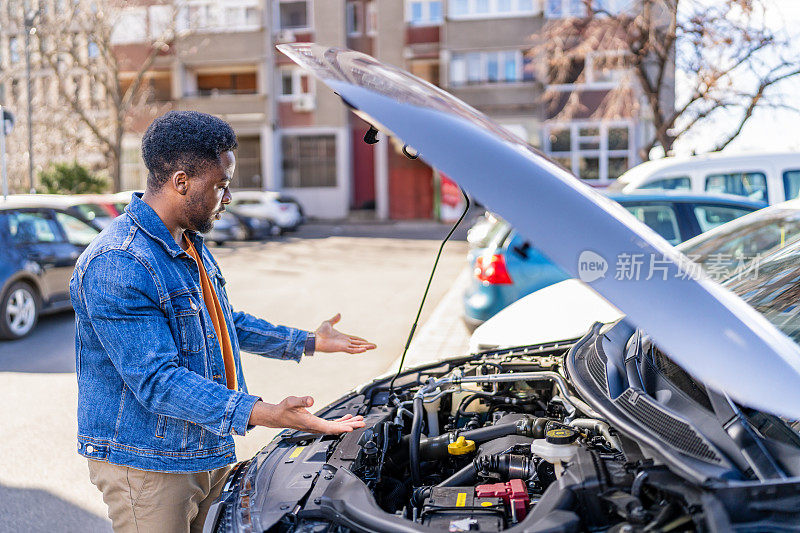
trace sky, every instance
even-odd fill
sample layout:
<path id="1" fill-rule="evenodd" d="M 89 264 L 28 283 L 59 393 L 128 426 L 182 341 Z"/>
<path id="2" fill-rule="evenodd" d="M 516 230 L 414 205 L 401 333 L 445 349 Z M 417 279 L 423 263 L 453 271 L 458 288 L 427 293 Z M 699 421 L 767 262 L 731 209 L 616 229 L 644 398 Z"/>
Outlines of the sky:
<path id="1" fill-rule="evenodd" d="M 800 151 L 800 113 L 784 110 L 757 109 L 741 133 L 724 151 L 730 153 L 777 151 Z M 715 141 L 724 138 L 724 132 L 732 132 L 737 125 L 739 115 L 725 117 L 720 117 L 698 126 L 692 134 L 684 139 L 679 139 L 675 146 L 676 155 L 688 155 L 694 150 L 701 153 L 710 149 Z M 767 22 L 773 29 L 785 31 L 794 36 L 791 46 L 796 47 L 797 56 L 800 56 L 800 0 L 765 0 L 768 7 Z M 783 94 L 786 102 L 800 109 L 800 74 L 783 82 L 776 89 Z"/>

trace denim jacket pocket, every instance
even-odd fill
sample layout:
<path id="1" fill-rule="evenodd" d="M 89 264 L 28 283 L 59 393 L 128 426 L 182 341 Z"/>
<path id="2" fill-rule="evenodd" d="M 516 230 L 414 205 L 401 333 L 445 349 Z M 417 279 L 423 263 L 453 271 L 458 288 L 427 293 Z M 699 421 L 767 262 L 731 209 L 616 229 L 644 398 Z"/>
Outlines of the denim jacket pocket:
<path id="1" fill-rule="evenodd" d="M 218 270 L 215 270 L 213 274 L 212 279 L 216 280 L 217 287 L 215 288 L 218 294 L 218 298 L 220 295 L 227 301 L 226 280 Z"/>
<path id="2" fill-rule="evenodd" d="M 185 295 L 173 299 L 173 306 L 177 320 L 180 339 L 180 347 L 183 352 L 188 353 L 199 353 L 203 350 L 204 342 L 203 330 L 200 318 L 200 307 L 201 303 L 193 296 Z"/>

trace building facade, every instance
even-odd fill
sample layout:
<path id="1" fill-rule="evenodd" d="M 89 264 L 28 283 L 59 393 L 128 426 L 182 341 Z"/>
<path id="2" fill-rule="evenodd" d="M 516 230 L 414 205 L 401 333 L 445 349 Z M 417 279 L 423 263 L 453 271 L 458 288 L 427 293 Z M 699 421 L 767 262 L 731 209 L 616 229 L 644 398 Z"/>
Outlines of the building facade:
<path id="1" fill-rule="evenodd" d="M 142 189 L 147 176 L 140 157 L 140 137 L 152 117 L 169 109 L 191 109 L 219 115 L 233 125 L 239 140 L 235 188 L 280 190 L 297 198 L 311 217 L 340 218 L 359 211 L 369 218 L 429 218 L 438 216 L 445 177 L 418 160 L 406 159 L 397 143 L 386 142 L 368 146 L 362 139 L 369 126 L 347 110 L 333 93 L 320 86 L 275 48 L 276 44 L 307 41 L 362 51 L 439 86 L 478 109 L 532 145 L 539 148 L 589 184 L 603 187 L 638 161 L 638 153 L 650 128 L 647 118 L 633 116 L 614 121 L 591 119 L 604 95 L 619 82 L 620 72 L 607 68 L 609 52 L 597 51 L 584 57 L 586 76 L 566 83 L 553 83 L 531 58 L 533 40 L 552 19 L 585 14 L 582 0 L 180 0 L 180 4 L 150 0 L 129 1 L 111 36 L 115 54 L 126 68 L 119 77 L 122 90 L 132 82 L 159 32 L 172 25 L 174 38 L 144 75 L 151 110 L 128 117 L 123 144 L 121 189 Z M 0 102 L 21 98 L 20 32 L 8 26 L 0 28 L 0 51 L 5 71 L 17 74 L 0 86 Z M 541 101 L 544 92 L 580 93 L 583 110 L 565 122 Z M 623 8 L 627 0 L 604 0 L 609 6 Z M 45 71 L 41 76 L 42 94 L 48 95 Z M 61 0 L 40 0 L 56 10 Z"/>

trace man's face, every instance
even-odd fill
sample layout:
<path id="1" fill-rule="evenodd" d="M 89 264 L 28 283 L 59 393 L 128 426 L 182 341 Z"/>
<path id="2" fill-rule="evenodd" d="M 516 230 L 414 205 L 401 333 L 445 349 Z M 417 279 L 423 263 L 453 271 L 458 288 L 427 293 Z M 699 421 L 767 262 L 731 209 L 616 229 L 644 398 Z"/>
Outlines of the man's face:
<path id="1" fill-rule="evenodd" d="M 188 228 L 201 233 L 206 233 L 212 229 L 214 221 L 219 219 L 227 204 L 231 202 L 231 195 L 229 189 L 235 166 L 235 157 L 232 151 L 227 151 L 220 155 L 218 164 L 209 164 L 190 180 L 185 216 Z"/>

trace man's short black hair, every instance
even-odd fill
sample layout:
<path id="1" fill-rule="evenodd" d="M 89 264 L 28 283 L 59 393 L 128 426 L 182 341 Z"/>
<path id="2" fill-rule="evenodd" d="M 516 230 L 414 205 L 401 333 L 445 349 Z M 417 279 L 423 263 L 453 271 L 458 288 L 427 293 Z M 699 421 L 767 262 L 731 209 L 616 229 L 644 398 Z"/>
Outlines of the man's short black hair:
<path id="1" fill-rule="evenodd" d="M 218 162 L 220 154 L 235 149 L 238 145 L 234 131 L 228 123 L 223 120 L 211 115 L 194 111 L 171 111 L 154 120 L 145 132 L 142 142 L 142 155 L 149 173 L 147 181 L 148 188 L 155 191 L 160 189 L 174 173 L 181 170 L 191 177 L 197 174 L 206 164 Z"/>

